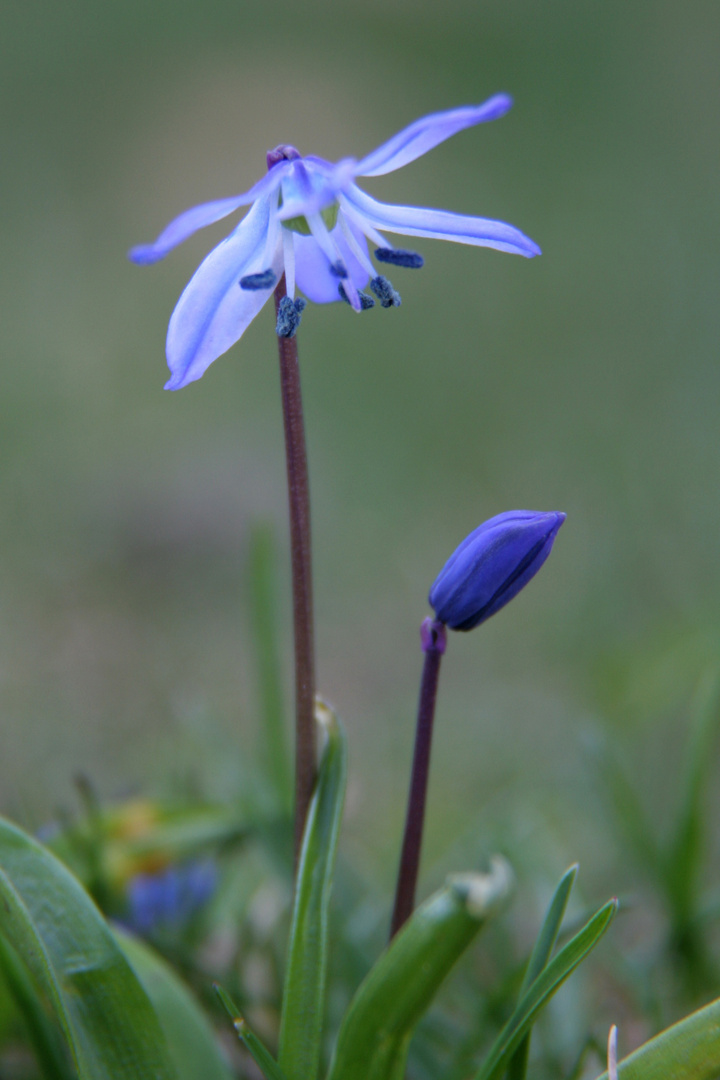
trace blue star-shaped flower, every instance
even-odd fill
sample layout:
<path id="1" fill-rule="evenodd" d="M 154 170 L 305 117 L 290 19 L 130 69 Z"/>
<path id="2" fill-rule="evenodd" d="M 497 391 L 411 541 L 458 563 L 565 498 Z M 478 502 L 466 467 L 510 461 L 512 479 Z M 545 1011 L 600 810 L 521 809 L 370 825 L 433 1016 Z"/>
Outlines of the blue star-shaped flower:
<path id="1" fill-rule="evenodd" d="M 452 135 L 468 127 L 503 115 L 513 103 L 507 95 L 498 94 L 479 106 L 468 106 L 430 115 L 413 123 L 359 162 L 348 158 L 334 165 L 316 156 L 304 157 L 292 146 L 281 146 L 268 153 L 269 172 L 246 193 L 192 207 L 171 222 L 154 243 L 133 248 L 129 258 L 140 264 L 154 263 L 200 228 L 212 224 L 243 206 L 253 204 L 231 234 L 209 253 L 185 288 L 170 319 L 167 338 L 167 356 L 171 377 L 165 388 L 178 389 L 201 377 L 209 365 L 237 341 L 267 300 L 284 272 L 289 300 L 294 300 L 296 285 L 312 302 L 323 303 L 344 299 L 357 311 L 373 305 L 373 299 L 362 291 L 368 283 L 383 307 L 398 306 L 400 299 L 388 280 L 377 272 L 368 254 L 367 240 L 374 244 L 376 260 L 386 264 L 418 268 L 424 262 L 418 253 L 394 248 L 380 231 L 439 239 L 492 248 L 531 257 L 541 252 L 537 245 L 517 229 L 503 222 L 439 210 L 383 204 L 365 193 L 354 183 L 356 177 L 382 176 L 415 160 Z M 294 302 L 277 332 L 293 336 L 303 301 Z"/>

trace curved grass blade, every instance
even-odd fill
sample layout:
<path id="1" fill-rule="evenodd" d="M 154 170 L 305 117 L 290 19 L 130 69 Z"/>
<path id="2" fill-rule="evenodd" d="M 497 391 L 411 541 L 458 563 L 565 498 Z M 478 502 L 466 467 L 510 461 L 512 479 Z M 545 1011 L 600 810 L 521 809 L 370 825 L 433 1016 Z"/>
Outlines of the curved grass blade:
<path id="1" fill-rule="evenodd" d="M 524 995 L 510 1019 L 503 1029 L 474 1080 L 494 1080 L 499 1077 L 540 1011 L 560 986 L 594 947 L 606 931 L 617 909 L 617 901 L 613 899 L 601 908 L 578 934 L 573 937 L 544 969 Z"/>
<path id="2" fill-rule="evenodd" d="M 237 1007 L 228 994 L 217 982 L 213 987 L 229 1016 L 238 1037 L 245 1048 L 250 1054 L 266 1080 L 286 1080 L 278 1064 L 238 1011 Z"/>
<path id="3" fill-rule="evenodd" d="M 177 1080 L 232 1080 L 233 1075 L 221 1053 L 211 1025 L 195 998 L 170 966 L 146 944 L 119 927 L 114 927 L 115 936 L 151 1002 L 166 1038 L 169 1054 L 175 1068 Z"/>
<path id="4" fill-rule="evenodd" d="M 174 1074 L 161 1028 L 148 998 L 96 907 L 76 879 L 51 853 L 17 827 L 0 818 L 0 931 L 9 939 L 46 998 L 65 1038 L 81 1080 L 173 1080 Z"/>
<path id="5" fill-rule="evenodd" d="M 548 963 L 557 939 L 570 895 L 578 870 L 578 865 L 574 864 L 565 872 L 558 885 L 552 899 L 528 963 L 519 996 L 521 1000 L 529 988 Z M 507 1080 L 525 1080 L 529 1053 L 531 1027 L 522 1040 L 510 1061 L 507 1073 Z"/>
<path id="6" fill-rule="evenodd" d="M 418 1022 L 431 1003 L 445 977 L 487 920 L 509 893 L 512 881 L 511 869 L 504 860 L 494 859 L 491 874 L 468 874 L 451 877 L 447 885 L 418 908 L 396 936 L 371 970 L 355 995 L 341 1026 L 328 1080 L 402 1080 L 410 1039 Z"/>
<path id="7" fill-rule="evenodd" d="M 319 1066 L 328 952 L 328 911 L 337 844 L 343 809 L 347 767 L 345 740 L 336 716 L 320 703 L 316 708 L 316 718 L 325 730 L 327 737 L 315 791 L 310 805 L 299 861 L 282 1006 L 278 1061 L 287 1080 L 315 1080 Z"/>
<path id="8" fill-rule="evenodd" d="M 720 1074 L 720 998 L 699 1010 L 661 1033 L 643 1045 L 618 1064 L 618 1080 L 716 1080 Z M 607 1071 L 599 1080 L 608 1080 Z"/>

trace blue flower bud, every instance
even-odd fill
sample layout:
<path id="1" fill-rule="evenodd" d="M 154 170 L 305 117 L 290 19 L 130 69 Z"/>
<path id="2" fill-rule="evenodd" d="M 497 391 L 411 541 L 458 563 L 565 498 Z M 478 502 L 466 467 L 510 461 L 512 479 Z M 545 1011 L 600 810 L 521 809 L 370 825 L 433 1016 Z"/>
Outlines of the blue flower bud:
<path id="1" fill-rule="evenodd" d="M 556 535 L 566 516 L 560 512 L 546 513 L 520 510 L 502 513 L 483 523 L 462 542 L 447 562 L 430 590 L 429 600 L 438 620 L 454 630 L 471 630 L 497 612 L 527 584 L 548 557 Z"/>

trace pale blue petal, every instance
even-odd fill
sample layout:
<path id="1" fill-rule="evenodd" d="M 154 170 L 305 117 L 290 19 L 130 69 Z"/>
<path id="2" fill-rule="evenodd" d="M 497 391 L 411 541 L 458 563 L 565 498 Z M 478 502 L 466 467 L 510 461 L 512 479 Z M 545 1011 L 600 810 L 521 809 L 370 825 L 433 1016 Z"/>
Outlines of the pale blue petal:
<path id="1" fill-rule="evenodd" d="M 339 287 L 341 279 L 331 272 L 329 260 L 320 248 L 314 237 L 294 233 L 296 267 L 296 279 L 298 287 L 314 303 L 327 303 L 340 300 Z M 367 284 L 369 276 L 352 253 L 339 225 L 336 225 L 330 235 L 358 291 L 362 290 Z M 363 249 L 367 250 L 365 238 L 358 229 L 352 228 L 356 238 Z"/>
<path id="2" fill-rule="evenodd" d="M 284 164 L 275 167 L 248 191 L 237 196 L 216 200 L 193 207 L 182 213 L 167 226 L 152 244 L 141 245 L 134 248 L 127 254 L 131 261 L 140 264 L 151 264 L 163 258 L 173 248 L 182 242 L 199 229 L 214 223 L 238 209 L 266 195 L 280 184 L 283 175 L 287 170 Z"/>
<path id="3" fill-rule="evenodd" d="M 429 115 L 414 122 L 360 161 L 355 171 L 358 176 L 380 176 L 395 170 L 418 158 L 457 132 L 481 122 L 496 119 L 508 111 L 513 101 L 507 94 L 497 94 L 479 106 L 466 106 Z"/>
<path id="4" fill-rule="evenodd" d="M 266 290 L 250 291 L 240 288 L 240 276 L 268 269 L 260 264 L 267 257 L 265 249 L 270 217 L 270 197 L 256 201 L 238 227 L 206 257 L 184 290 L 170 319 L 167 338 L 167 360 L 172 375 L 165 389 L 178 389 L 199 378 L 213 361 L 233 345 L 272 294 L 272 286 Z M 272 257 L 272 267 L 278 277 L 282 267 L 281 247 L 278 243 Z"/>
<path id="5" fill-rule="evenodd" d="M 530 257 L 540 254 L 540 248 L 529 238 L 513 226 L 500 221 L 456 214 L 447 211 L 385 204 L 370 197 L 353 184 L 344 196 L 352 209 L 374 227 L 397 234 L 447 240 L 478 246 L 485 246 Z"/>

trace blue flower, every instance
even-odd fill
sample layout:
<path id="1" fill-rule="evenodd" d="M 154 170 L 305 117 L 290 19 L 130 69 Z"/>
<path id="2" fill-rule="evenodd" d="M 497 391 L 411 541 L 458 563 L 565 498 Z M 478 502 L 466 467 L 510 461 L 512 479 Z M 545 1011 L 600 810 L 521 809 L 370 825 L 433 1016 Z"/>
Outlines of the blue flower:
<path id="1" fill-rule="evenodd" d="M 209 859 L 170 866 L 157 873 L 139 873 L 130 880 L 127 887 L 128 912 L 127 923 L 139 933 L 149 934 L 158 929 L 178 928 L 187 923 L 194 914 L 209 900 L 215 891 L 218 881 L 217 867 Z"/>
<path id="2" fill-rule="evenodd" d="M 535 512 L 522 510 L 502 513 L 483 523 L 462 542 L 447 562 L 430 590 L 429 600 L 438 620 L 454 630 L 471 630 L 497 612 L 523 588 L 537 572 L 549 555 L 558 531 L 565 519 L 565 514 L 560 512 Z"/>
<path id="3" fill-rule="evenodd" d="M 201 377 L 209 365 L 236 342 L 270 296 L 284 272 L 289 300 L 281 333 L 293 334 L 303 307 L 296 301 L 296 319 L 288 311 L 297 287 L 316 304 L 345 299 L 357 312 L 374 304 L 373 298 L 362 291 L 368 283 L 383 307 L 398 306 L 400 298 L 386 278 L 378 274 L 368 254 L 368 239 L 374 247 L 376 260 L 386 265 L 416 268 L 424 261 L 416 252 L 394 248 L 381 231 L 489 247 L 530 257 L 540 253 L 536 244 L 513 226 L 497 221 L 438 210 L 384 204 L 367 195 L 355 183 L 356 177 L 377 177 L 405 166 L 460 130 L 501 116 L 512 106 L 510 97 L 500 93 L 479 106 L 468 106 L 426 116 L 407 127 L 362 160 L 346 159 L 334 165 L 316 156 L 303 157 L 294 147 L 283 145 L 268 153 L 268 173 L 245 193 L 192 207 L 169 224 L 152 244 L 135 247 L 128 255 L 136 264 L 154 263 L 200 228 L 212 224 L 244 206 L 252 204 L 240 223 L 204 260 L 184 290 L 170 320 L 167 338 L 167 359 L 172 375 L 165 388 L 178 389 Z"/>

